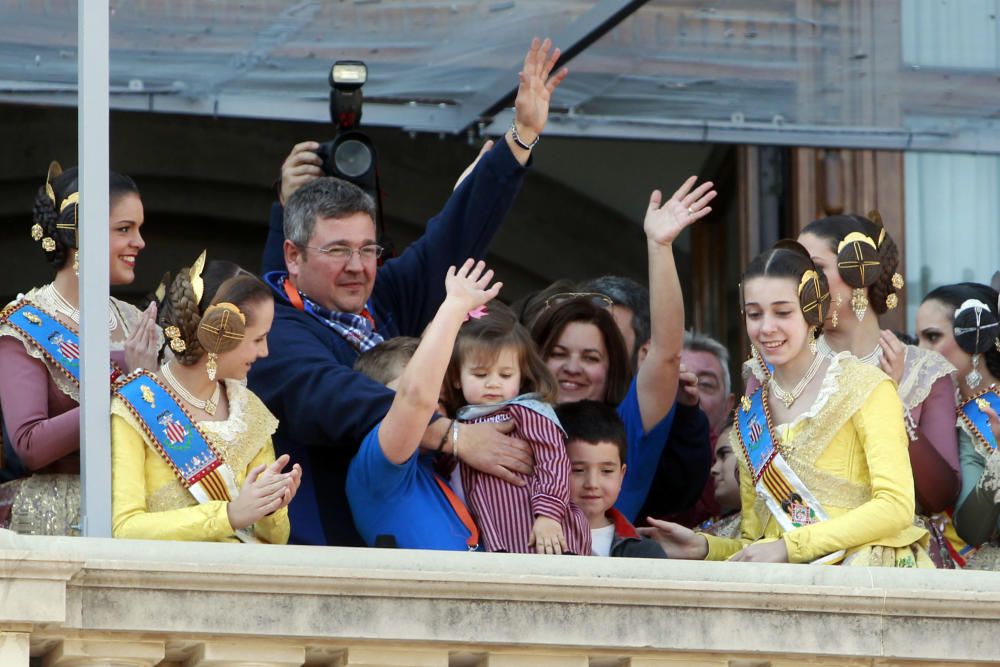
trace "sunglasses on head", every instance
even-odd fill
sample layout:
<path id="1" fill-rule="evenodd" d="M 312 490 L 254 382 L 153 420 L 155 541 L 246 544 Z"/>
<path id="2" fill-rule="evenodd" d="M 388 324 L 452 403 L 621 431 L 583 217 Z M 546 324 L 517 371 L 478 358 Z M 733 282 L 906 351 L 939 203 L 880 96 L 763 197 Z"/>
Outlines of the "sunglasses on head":
<path id="1" fill-rule="evenodd" d="M 554 295 L 545 300 L 545 310 L 557 306 L 569 301 L 578 299 L 587 301 L 598 307 L 606 310 L 611 308 L 614 304 L 613 300 L 607 296 L 603 294 L 591 292 L 567 292 Z"/>

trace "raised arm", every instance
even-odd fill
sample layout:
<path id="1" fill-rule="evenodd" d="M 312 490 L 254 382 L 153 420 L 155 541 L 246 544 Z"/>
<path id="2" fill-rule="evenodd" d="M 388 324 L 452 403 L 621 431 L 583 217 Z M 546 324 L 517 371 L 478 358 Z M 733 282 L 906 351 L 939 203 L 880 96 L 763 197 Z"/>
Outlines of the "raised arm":
<path id="1" fill-rule="evenodd" d="M 527 163 L 532 152 L 516 144 L 512 130 L 508 130 L 503 141 L 499 141 L 478 160 L 471 172 L 464 176 L 440 212 L 428 222 L 424 235 L 397 258 L 386 263 L 379 273 L 374 292 L 376 303 L 392 312 L 402 335 L 419 336 L 444 298 L 443 278 L 448 267 L 459 264 L 467 258 L 481 259 L 510 209 L 521 186 Z M 541 42 L 535 38 L 526 55 L 515 102 L 515 124 L 519 140 L 529 147 L 541 133 L 547 121 L 551 94 L 566 76 L 565 68 L 552 75 L 552 70 L 559 56 L 559 49 L 551 50 L 551 40 Z"/>
<path id="2" fill-rule="evenodd" d="M 685 228 L 710 213 L 712 209 L 708 205 L 716 195 L 711 182 L 707 182 L 693 189 L 698 177 L 692 175 L 664 204 L 659 190 L 652 192 L 644 223 L 649 259 L 651 334 L 649 352 L 640 367 L 637 378 L 638 401 L 644 429 L 650 430 L 665 417 L 671 408 L 676 396 L 684 327 L 684 313 L 683 300 L 673 254 L 673 243 Z"/>
<path id="3" fill-rule="evenodd" d="M 447 296 L 424 333 L 421 342 L 400 378 L 393 402 L 381 425 L 379 432 L 380 445 L 387 459 L 397 464 L 407 461 L 418 449 L 427 424 L 437 409 L 440 392 L 459 330 L 469 311 L 492 300 L 499 292 L 502 282 L 489 286 L 494 272 L 485 268 L 485 263 L 468 259 L 457 272 L 454 266 L 450 267 L 445 280 Z"/>

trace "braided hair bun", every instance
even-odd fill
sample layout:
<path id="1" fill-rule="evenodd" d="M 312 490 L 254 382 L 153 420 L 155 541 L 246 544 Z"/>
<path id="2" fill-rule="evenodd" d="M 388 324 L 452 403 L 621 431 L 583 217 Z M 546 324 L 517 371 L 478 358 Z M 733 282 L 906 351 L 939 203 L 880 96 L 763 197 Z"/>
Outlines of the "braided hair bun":
<path id="1" fill-rule="evenodd" d="M 56 161 L 50 165 L 46 184 L 42 185 L 36 194 L 32 212 L 33 226 L 32 239 L 41 242 L 47 260 L 57 271 L 65 266 L 70 256 L 70 251 L 77 248 L 77 233 L 76 229 L 78 200 L 78 169 L 74 167 L 63 171 Z M 77 201 L 73 201 L 73 194 L 77 195 Z"/>

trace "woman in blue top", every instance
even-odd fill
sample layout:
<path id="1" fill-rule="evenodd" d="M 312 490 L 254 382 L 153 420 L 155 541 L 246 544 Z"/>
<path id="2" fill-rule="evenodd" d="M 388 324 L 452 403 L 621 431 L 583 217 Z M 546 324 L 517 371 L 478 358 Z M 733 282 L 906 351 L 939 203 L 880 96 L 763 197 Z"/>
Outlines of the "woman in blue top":
<path id="1" fill-rule="evenodd" d="M 697 177 L 691 176 L 664 204 L 659 190 L 652 192 L 644 222 L 649 261 L 651 340 L 640 349 L 638 372 L 630 382 L 628 357 L 622 336 L 609 310 L 612 306 L 610 299 L 594 294 L 566 294 L 550 298 L 533 326 L 532 335 L 559 384 L 558 401 L 562 403 L 590 399 L 615 405 L 626 427 L 629 449 L 627 457 L 636 464 L 629 466 L 616 507 L 631 520 L 635 520 L 648 493 L 658 461 L 669 436 L 677 390 L 684 326 L 683 300 L 671 246 L 683 229 L 712 212 L 709 204 L 716 195 L 709 181 L 695 188 Z M 704 484 L 704 477 L 692 483 Z"/>

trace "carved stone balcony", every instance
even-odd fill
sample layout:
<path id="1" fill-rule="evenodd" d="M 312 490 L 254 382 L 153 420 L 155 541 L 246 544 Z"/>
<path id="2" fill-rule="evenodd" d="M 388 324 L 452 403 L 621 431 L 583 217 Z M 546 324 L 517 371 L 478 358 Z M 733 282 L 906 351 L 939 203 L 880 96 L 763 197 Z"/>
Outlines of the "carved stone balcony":
<path id="1" fill-rule="evenodd" d="M 683 665 L 723 667 L 788 667 L 795 665 L 970 665 L 1000 660 L 1000 575 L 988 573 L 505 555 L 30 537 L 0 531 L 0 667 L 139 667 L 308 666 L 369 667 L 677 667 Z"/>

